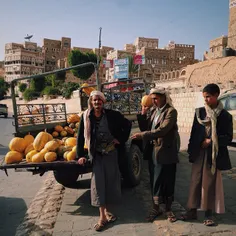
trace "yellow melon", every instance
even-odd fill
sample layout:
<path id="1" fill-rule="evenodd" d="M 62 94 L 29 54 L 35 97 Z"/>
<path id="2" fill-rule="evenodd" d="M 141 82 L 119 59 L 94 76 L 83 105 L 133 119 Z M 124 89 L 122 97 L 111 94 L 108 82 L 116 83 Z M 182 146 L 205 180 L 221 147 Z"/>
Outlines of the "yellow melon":
<path id="1" fill-rule="evenodd" d="M 28 134 L 24 136 L 24 140 L 26 141 L 26 146 L 28 146 L 34 142 L 34 137 L 32 135 Z"/>
<path id="2" fill-rule="evenodd" d="M 39 152 L 39 153 L 36 154 L 32 156 L 32 162 L 39 163 L 43 162 L 44 160 L 44 155 L 43 154 Z"/>
<path id="3" fill-rule="evenodd" d="M 9 144 L 9 148 L 11 151 L 15 151 L 23 153 L 27 145 L 27 142 L 22 138 L 16 137 L 12 139 Z"/>
<path id="4" fill-rule="evenodd" d="M 8 164 L 18 163 L 22 161 L 23 157 L 23 154 L 19 152 L 15 151 L 10 151 L 6 154 L 5 159 L 5 163 Z"/>
<path id="5" fill-rule="evenodd" d="M 77 139 L 75 137 L 71 137 L 67 139 L 66 138 L 65 145 L 66 146 L 73 146 L 71 147 L 76 146 L 77 142 Z"/>
<path id="6" fill-rule="evenodd" d="M 52 162 L 56 160 L 57 158 L 57 154 L 54 152 L 49 152 L 45 154 L 44 158 L 46 162 Z"/>
<path id="7" fill-rule="evenodd" d="M 53 140 L 52 140 L 48 142 L 47 142 L 44 147 L 46 149 L 49 151 L 54 151 L 52 152 L 56 151 L 59 146 L 59 143 L 57 141 Z"/>
<path id="8" fill-rule="evenodd" d="M 29 153 L 30 151 L 34 150 L 33 143 L 32 143 L 26 147 L 25 152 L 24 150 L 25 155 Z"/>
<path id="9" fill-rule="evenodd" d="M 44 157 L 45 155 L 45 154 L 49 151 L 45 148 L 43 148 L 40 152 Z"/>
<path id="10" fill-rule="evenodd" d="M 67 136 L 67 132 L 63 130 L 63 131 L 60 132 L 60 135 L 63 137 Z"/>
<path id="11" fill-rule="evenodd" d="M 72 151 L 76 152 L 76 146 L 73 146 Z"/>
<path id="12" fill-rule="evenodd" d="M 70 161 L 75 160 L 76 156 L 76 152 L 72 151 L 71 151 L 66 155 L 67 161 Z"/>
<path id="13" fill-rule="evenodd" d="M 41 151 L 44 147 L 47 142 L 48 142 L 48 137 L 49 139 L 48 133 L 44 132 L 40 132 L 36 137 L 33 143 L 34 149 L 38 151 Z"/>
<path id="14" fill-rule="evenodd" d="M 63 157 L 67 162 L 67 154 L 71 152 L 70 151 L 66 151 L 63 155 Z"/>
<path id="15" fill-rule="evenodd" d="M 29 152 L 26 156 L 26 161 L 28 162 L 32 162 L 32 158 L 35 154 L 39 153 L 35 150 L 33 150 Z"/>
<path id="16" fill-rule="evenodd" d="M 153 105 L 151 96 L 149 95 L 145 95 L 142 97 L 141 104 L 143 106 L 151 107 Z"/>
<path id="17" fill-rule="evenodd" d="M 48 141 L 49 141 L 53 140 L 53 136 L 49 133 L 47 133 L 48 135 Z"/>

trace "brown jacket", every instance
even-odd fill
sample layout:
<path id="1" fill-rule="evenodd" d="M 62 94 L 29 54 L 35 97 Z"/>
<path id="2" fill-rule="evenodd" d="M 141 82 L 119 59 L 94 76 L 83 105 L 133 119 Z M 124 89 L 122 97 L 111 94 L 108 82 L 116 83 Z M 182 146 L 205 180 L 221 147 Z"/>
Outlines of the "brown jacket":
<path id="1" fill-rule="evenodd" d="M 157 162 L 161 164 L 169 164 L 178 163 L 177 139 L 177 134 L 178 130 L 177 123 L 177 113 L 176 109 L 172 107 L 167 104 L 163 109 L 159 117 L 156 125 L 155 130 L 151 130 L 152 123 L 155 115 L 155 110 L 152 111 L 151 116 L 146 118 L 146 125 L 147 131 L 142 132 L 142 138 L 145 144 L 152 142 L 155 150 L 155 154 L 157 159 Z M 144 153 L 144 156 L 148 156 L 152 155 L 149 148 L 144 149 L 149 153 Z M 144 122 L 139 122 L 139 124 L 142 123 L 144 124 Z M 142 127 L 139 128 L 142 130 Z"/>

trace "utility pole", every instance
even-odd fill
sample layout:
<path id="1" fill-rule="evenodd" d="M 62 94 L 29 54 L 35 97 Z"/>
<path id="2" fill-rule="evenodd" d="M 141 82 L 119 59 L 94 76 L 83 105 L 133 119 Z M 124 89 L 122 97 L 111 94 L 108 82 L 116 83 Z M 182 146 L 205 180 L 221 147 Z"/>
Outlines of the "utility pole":
<path id="1" fill-rule="evenodd" d="M 99 78 L 100 61 L 100 56 L 101 40 L 101 33 L 102 29 L 100 26 L 99 31 L 99 42 L 98 49 L 97 64 L 97 69 L 96 80 L 97 88 L 100 92 L 101 90 L 101 85 L 100 81 L 101 82 Z"/>

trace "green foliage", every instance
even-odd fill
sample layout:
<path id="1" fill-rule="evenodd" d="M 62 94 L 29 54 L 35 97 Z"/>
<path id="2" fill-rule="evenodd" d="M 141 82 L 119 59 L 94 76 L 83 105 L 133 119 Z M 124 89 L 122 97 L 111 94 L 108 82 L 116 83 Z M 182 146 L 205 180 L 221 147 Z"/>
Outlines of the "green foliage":
<path id="1" fill-rule="evenodd" d="M 49 75 L 45 77 L 46 81 L 46 86 L 49 87 L 47 86 L 55 87 L 56 78 L 55 74 L 50 74 L 52 75 Z"/>
<path id="2" fill-rule="evenodd" d="M 20 92 L 22 93 L 26 90 L 27 86 L 27 84 L 25 83 L 20 83 L 18 87 Z"/>
<path id="3" fill-rule="evenodd" d="M 138 73 L 139 67 L 139 65 L 134 64 L 133 56 L 128 56 L 129 66 L 129 77 L 131 77 L 132 79 L 133 75 L 134 74 Z"/>
<path id="4" fill-rule="evenodd" d="M 4 78 L 0 77 L 0 100 L 4 98 L 4 97 L 7 93 L 10 87 L 10 84 L 5 81 Z"/>
<path id="5" fill-rule="evenodd" d="M 66 78 L 66 71 L 61 71 L 63 72 L 58 72 L 55 74 L 56 78 L 56 80 L 62 82 L 63 81 L 64 82 Z"/>
<path id="6" fill-rule="evenodd" d="M 43 95 L 60 95 L 60 90 L 51 86 L 46 86 L 48 87 L 45 87 L 43 91 L 40 93 Z"/>
<path id="7" fill-rule="evenodd" d="M 46 86 L 50 86 L 55 88 L 56 87 L 60 87 L 61 84 L 65 82 L 66 76 L 66 72 L 57 72 L 59 73 L 49 75 L 45 77 L 46 81 L 45 84 Z"/>
<path id="8" fill-rule="evenodd" d="M 68 58 L 68 62 L 70 66 L 78 65 L 81 64 L 89 62 L 97 63 L 97 56 L 93 52 L 83 53 L 81 51 L 77 50 L 73 50 L 69 53 Z M 94 66 L 90 65 L 92 66 L 88 66 L 74 70 L 72 70 L 72 73 L 77 77 L 83 80 L 85 80 L 89 79 L 94 72 Z"/>
<path id="9" fill-rule="evenodd" d="M 37 92 L 41 92 L 45 87 L 46 82 L 44 81 L 46 80 L 45 77 L 42 76 L 42 77 L 32 79 L 31 81 L 30 79 L 30 89 L 31 89 Z"/>
<path id="10" fill-rule="evenodd" d="M 72 92 L 78 89 L 79 89 L 80 85 L 77 83 L 71 82 L 67 82 L 69 83 L 64 83 L 61 89 L 62 95 L 64 97 L 67 99 L 71 98 Z"/>
<path id="11" fill-rule="evenodd" d="M 26 89 L 23 93 L 23 97 L 25 101 L 30 101 L 34 99 L 36 97 L 38 97 L 38 93 L 34 90 L 30 88 Z"/>

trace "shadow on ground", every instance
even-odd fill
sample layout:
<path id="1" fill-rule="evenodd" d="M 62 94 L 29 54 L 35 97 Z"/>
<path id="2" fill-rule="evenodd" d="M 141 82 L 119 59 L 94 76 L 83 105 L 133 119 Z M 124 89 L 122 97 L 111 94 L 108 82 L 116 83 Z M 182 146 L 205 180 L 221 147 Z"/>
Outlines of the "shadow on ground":
<path id="1" fill-rule="evenodd" d="M 147 166 L 145 162 L 145 167 L 143 173 L 143 177 L 140 185 L 134 188 L 128 188 L 125 186 L 122 187 L 122 200 L 121 204 L 115 207 L 110 208 L 113 213 L 118 216 L 117 224 L 141 223 L 146 223 L 145 219 L 147 214 L 151 207 L 151 199 L 149 183 L 149 178 L 147 172 Z M 91 216 L 91 217 L 95 216 L 99 216 L 98 208 L 91 206 L 90 199 L 90 188 L 89 190 L 90 183 L 90 179 L 86 179 L 88 180 L 80 181 L 79 185 L 85 187 L 87 186 L 87 190 L 84 191 L 71 206 L 75 206 L 78 208 L 73 211 L 67 211 L 67 214 L 72 215 Z M 116 225 L 116 221 L 115 223 L 112 225 Z M 165 219 L 164 217 L 160 219 Z"/>
<path id="2" fill-rule="evenodd" d="M 14 236 L 16 232 L 16 229 L 23 219 L 27 210 L 27 207 L 24 200 L 20 198 L 1 197 L 0 195 L 0 235 L 3 236 Z"/>
<path id="3" fill-rule="evenodd" d="M 236 194 L 236 188 L 232 187 L 236 185 L 236 150 L 230 150 L 230 156 L 233 169 L 229 171 L 222 171 L 224 189 L 225 201 L 226 213 L 221 215 L 216 214 L 215 217 L 219 225 L 236 225 L 236 202 L 235 198 Z M 175 193 L 176 199 L 181 205 L 185 207 L 187 203 L 188 199 L 188 195 L 191 175 L 191 163 L 188 162 L 188 157 L 186 152 L 180 152 L 180 161 L 177 172 L 176 181 Z M 204 212 L 200 211 L 198 213 L 198 221 L 192 221 L 194 222 L 202 224 L 204 217 Z"/>

